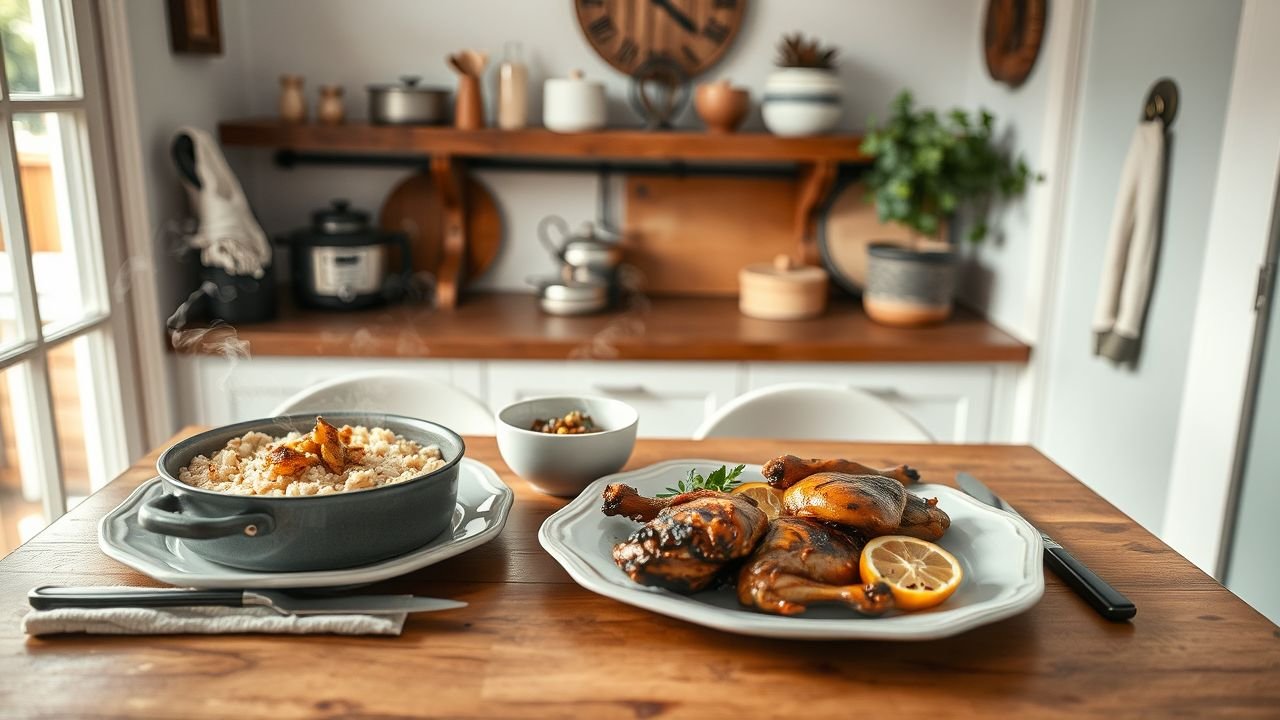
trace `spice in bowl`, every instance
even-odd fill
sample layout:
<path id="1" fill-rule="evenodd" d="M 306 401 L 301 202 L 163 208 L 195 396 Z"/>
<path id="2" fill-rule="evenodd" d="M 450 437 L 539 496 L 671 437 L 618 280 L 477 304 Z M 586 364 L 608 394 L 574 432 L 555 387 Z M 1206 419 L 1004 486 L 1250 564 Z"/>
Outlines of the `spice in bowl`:
<path id="1" fill-rule="evenodd" d="M 583 434 L 600 432 L 604 429 L 597 427 L 591 417 L 579 410 L 572 410 L 561 417 L 544 420 L 540 419 L 535 420 L 530 427 L 531 431 L 551 434 Z"/>

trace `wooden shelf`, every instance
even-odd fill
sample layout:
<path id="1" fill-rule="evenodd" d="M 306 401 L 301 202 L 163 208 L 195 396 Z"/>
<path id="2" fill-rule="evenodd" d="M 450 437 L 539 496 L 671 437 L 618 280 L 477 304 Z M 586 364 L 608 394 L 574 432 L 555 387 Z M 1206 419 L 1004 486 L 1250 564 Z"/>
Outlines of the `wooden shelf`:
<path id="1" fill-rule="evenodd" d="M 653 297 L 636 309 L 579 317 L 554 317 L 540 312 L 536 296 L 521 294 L 472 294 L 454 312 L 442 312 L 419 306 L 402 305 L 355 312 L 326 312 L 296 309 L 284 301 L 278 320 L 235 327 L 236 336 L 257 356 L 417 357 L 439 359 L 564 359 L 932 363 L 980 362 L 1027 363 L 1031 348 L 968 311 L 958 309 L 953 319 L 939 326 L 917 329 L 890 328 L 872 323 L 855 300 L 833 300 L 824 316 L 809 320 L 781 322 L 754 319 L 741 315 L 735 298 Z M 214 328 L 194 352 L 218 353 L 225 332 Z"/>
<path id="2" fill-rule="evenodd" d="M 541 128 L 510 131 L 489 128 L 471 131 L 437 126 L 382 126 L 358 123 L 329 126 L 314 124 L 287 124 L 274 119 L 248 119 L 219 123 L 219 138 L 224 145 L 280 148 L 301 151 L 372 153 L 415 153 L 461 157 L 576 158 L 630 160 L 684 161 L 836 163 L 860 163 L 869 160 L 859 149 L 862 137 L 849 134 L 795 138 L 780 137 L 765 133 L 716 134 L 699 131 L 654 131 L 622 129 L 570 134 L 555 133 Z"/>
<path id="3" fill-rule="evenodd" d="M 791 163 L 799 164 L 799 186 L 793 224 L 798 257 L 813 265 L 820 264 L 813 232 L 813 216 L 832 189 L 840 163 L 865 163 L 870 159 L 860 151 L 861 137 L 850 134 L 789 138 L 763 133 L 714 134 L 703 131 L 655 131 L 620 129 L 562 135 L 541 128 L 510 131 L 495 129 L 466 130 L 437 126 L 386 126 L 357 123 L 337 125 L 291 124 L 271 118 L 228 121 L 218 125 L 222 145 L 281 149 L 302 152 L 383 155 L 421 155 L 433 176 L 443 212 L 441 235 L 444 239 L 442 269 L 436 283 L 438 307 L 454 308 L 461 281 L 459 273 L 466 251 L 464 175 L 466 159 L 495 158 L 658 161 L 662 162 Z"/>

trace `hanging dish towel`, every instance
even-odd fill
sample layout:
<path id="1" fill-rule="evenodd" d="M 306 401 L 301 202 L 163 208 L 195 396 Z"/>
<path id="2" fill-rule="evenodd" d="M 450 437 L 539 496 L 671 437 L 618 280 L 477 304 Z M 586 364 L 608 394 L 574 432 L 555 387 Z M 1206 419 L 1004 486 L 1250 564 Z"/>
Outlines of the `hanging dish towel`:
<path id="1" fill-rule="evenodd" d="M 202 265 L 223 269 L 231 275 L 261 278 L 271 259 L 271 249 L 266 235 L 254 216 L 241 187 L 214 138 L 208 132 L 192 127 L 182 127 L 175 134 L 190 137 L 194 147 L 194 168 L 199 185 L 183 179 L 193 209 L 198 217 L 198 229 L 188 240 L 192 246 L 200 250 Z"/>
<path id="2" fill-rule="evenodd" d="M 1113 215 L 1093 324 L 1096 354 L 1120 363 L 1136 362 L 1140 343 L 1140 335 L 1150 295 L 1159 240 L 1164 147 L 1164 124 L 1158 120 L 1141 122 L 1135 131 L 1124 165 Z"/>

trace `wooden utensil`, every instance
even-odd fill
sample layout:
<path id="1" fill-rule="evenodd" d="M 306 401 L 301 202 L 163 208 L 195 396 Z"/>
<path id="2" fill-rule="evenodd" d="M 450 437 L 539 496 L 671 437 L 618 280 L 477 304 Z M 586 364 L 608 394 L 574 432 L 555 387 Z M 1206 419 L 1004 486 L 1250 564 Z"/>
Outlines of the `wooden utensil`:
<path id="1" fill-rule="evenodd" d="M 409 236 L 414 272 L 439 273 L 442 256 L 442 204 L 432 176 L 425 171 L 413 174 L 395 186 L 384 202 L 380 212 L 379 223 L 384 230 L 404 232 Z M 493 196 L 484 185 L 471 176 L 466 179 L 466 226 L 468 238 L 463 282 L 480 276 L 492 265 L 500 249 L 502 240 L 502 219 Z"/>
<path id="2" fill-rule="evenodd" d="M 475 50 L 465 50 L 446 57 L 447 62 L 459 75 L 459 83 L 455 98 L 455 127 L 459 129 L 474 130 L 484 127 L 484 113 L 480 82 L 487 60 L 487 53 Z"/>

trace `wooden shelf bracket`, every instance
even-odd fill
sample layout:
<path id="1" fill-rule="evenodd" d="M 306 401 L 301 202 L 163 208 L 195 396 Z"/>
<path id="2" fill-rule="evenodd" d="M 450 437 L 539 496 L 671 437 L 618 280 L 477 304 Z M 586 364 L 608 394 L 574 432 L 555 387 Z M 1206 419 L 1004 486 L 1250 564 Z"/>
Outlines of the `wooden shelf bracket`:
<path id="1" fill-rule="evenodd" d="M 809 265 L 820 266 L 821 262 L 814 233 L 815 213 L 824 203 L 834 184 L 839 165 L 833 161 L 818 161 L 801 165 L 795 219 L 795 231 L 798 255 L 802 262 Z"/>
<path id="2" fill-rule="evenodd" d="M 467 251 L 466 215 L 463 168 L 450 155 L 433 155 L 430 161 L 430 169 L 442 211 L 442 252 L 438 275 L 436 279 L 436 306 L 443 309 L 456 308 Z"/>

